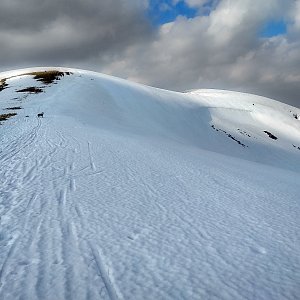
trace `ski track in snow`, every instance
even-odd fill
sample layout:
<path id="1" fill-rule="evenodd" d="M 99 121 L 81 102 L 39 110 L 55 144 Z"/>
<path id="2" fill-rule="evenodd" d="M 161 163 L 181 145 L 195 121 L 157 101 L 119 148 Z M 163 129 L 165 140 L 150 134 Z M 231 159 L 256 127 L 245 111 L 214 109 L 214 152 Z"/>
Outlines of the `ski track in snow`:
<path id="1" fill-rule="evenodd" d="M 82 220 L 81 208 L 72 201 L 72 195 L 76 190 L 76 179 L 85 176 L 90 177 L 102 173 L 97 171 L 92 160 L 90 143 L 88 147 L 89 166 L 83 166 L 77 170 L 75 156 L 77 152 L 81 150 L 81 145 L 75 142 L 75 147 L 70 147 L 69 141 L 61 131 L 56 131 L 56 135 L 50 139 L 46 120 L 37 119 L 34 123 L 31 131 L 2 151 L 1 164 L 5 173 L 0 177 L 4 185 L 8 186 L 3 197 L 4 211 L 1 216 L 2 234 L 7 233 L 8 246 L 2 248 L 1 256 L 0 283 L 0 298 L 14 299 L 16 295 L 23 295 L 25 299 L 53 299 L 54 294 L 57 299 L 90 299 L 99 298 L 118 299 L 111 285 L 103 263 L 100 258 L 99 250 L 87 239 L 78 236 L 86 226 Z M 81 280 L 86 280 L 84 287 L 80 289 L 80 284 L 76 286 Z M 38 151 L 31 152 L 31 147 L 33 143 Z M 96 286 L 88 286 L 97 281 Z M 86 279 L 83 274 L 86 267 Z"/>
<path id="2" fill-rule="evenodd" d="M 1 149 L 0 161 L 0 299 L 112 299 L 297 299 L 300 293 L 299 224 L 299 174 L 287 171 L 222 156 L 172 142 L 121 134 L 116 131 L 98 130 L 70 119 L 64 119 L 54 114 L 46 113 L 44 118 L 16 119 L 15 127 L 23 130 L 11 129 L 14 138 Z M 33 111 L 51 111 L 45 102 L 32 107 Z M 58 90 L 54 97 L 62 97 Z M 77 84 L 70 82 L 69 89 Z"/>

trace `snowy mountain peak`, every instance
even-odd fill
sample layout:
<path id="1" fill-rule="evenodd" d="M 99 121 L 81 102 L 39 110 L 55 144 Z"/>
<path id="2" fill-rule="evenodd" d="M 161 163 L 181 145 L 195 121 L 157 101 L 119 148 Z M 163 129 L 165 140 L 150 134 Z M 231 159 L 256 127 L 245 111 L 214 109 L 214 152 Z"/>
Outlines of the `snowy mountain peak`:
<path id="1" fill-rule="evenodd" d="M 2 73 L 0 79 L 0 299 L 230 299 L 296 299 L 299 294 L 300 204 L 299 200 L 300 164 L 300 109 L 258 96 L 234 92 L 211 90 L 199 90 L 181 93 L 153 88 L 97 73 L 65 68 L 34 68 Z"/>
<path id="2" fill-rule="evenodd" d="M 138 136 L 142 138 L 150 137 L 191 147 L 217 152 L 222 154 L 293 170 L 299 170 L 300 140 L 300 109 L 263 97 L 235 92 L 212 90 L 197 90 L 187 93 L 179 93 L 148 87 L 105 75 L 87 71 L 62 68 L 36 68 L 2 73 L 1 98 L 2 111 L 10 107 L 21 105 L 24 109 L 18 112 L 16 118 L 24 117 L 33 106 L 42 101 L 46 117 L 52 118 L 74 118 L 80 123 L 84 123 L 120 134 L 128 134 Z"/>

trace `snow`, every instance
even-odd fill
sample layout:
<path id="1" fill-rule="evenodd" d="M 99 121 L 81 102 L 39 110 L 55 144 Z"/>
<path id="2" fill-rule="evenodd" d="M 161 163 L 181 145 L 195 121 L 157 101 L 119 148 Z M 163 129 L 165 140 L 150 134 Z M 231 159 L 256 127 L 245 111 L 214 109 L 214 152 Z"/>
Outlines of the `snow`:
<path id="1" fill-rule="evenodd" d="M 9 112 L 4 108 L 22 106 L 15 117 L 1 123 L 0 130 L 0 299 L 298 299 L 300 292 L 300 230 L 299 225 L 300 197 L 300 121 L 292 116 L 300 113 L 299 109 L 263 97 L 225 91 L 199 90 L 184 94 L 152 88 L 104 75 L 85 71 L 59 68 L 74 73 L 46 86 L 29 75 L 17 76 L 37 69 L 15 71 L 1 74 L 0 78 L 7 78 L 8 87 L 0 92 L 0 114 Z M 15 91 L 30 86 L 41 87 L 45 92 L 38 94 L 19 93 Z M 279 140 L 270 139 L 264 131 L 272 132 Z M 41 111 L 45 112 L 44 119 L 35 117 Z"/>

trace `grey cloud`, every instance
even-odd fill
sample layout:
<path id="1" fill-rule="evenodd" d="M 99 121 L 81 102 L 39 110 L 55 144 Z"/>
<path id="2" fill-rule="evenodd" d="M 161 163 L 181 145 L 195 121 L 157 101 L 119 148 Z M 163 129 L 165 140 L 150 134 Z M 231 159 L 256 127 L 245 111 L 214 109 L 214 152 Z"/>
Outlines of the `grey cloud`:
<path id="1" fill-rule="evenodd" d="M 139 1 L 131 1 L 130 3 L 120 0 L 101 1 L 97 0 L 2 0 L 0 6 L 0 38 L 1 42 L 0 55 L 0 66 L 7 66 L 32 63 L 39 64 L 55 63 L 56 64 L 68 62 L 73 63 L 78 60 L 83 60 L 109 52 L 113 54 L 126 48 L 129 44 L 140 42 L 146 38 L 151 37 L 153 29 L 144 15 L 144 5 Z"/>
<path id="2" fill-rule="evenodd" d="M 144 5 L 138 5 L 138 1 L 131 1 L 131 4 L 121 0 L 111 0 L 107 1 L 91 0 L 15 0 L 1 0 L 0 23 L 1 29 L 11 29 L 24 30 L 28 29 L 33 30 L 38 30 L 44 27 L 48 26 L 49 22 L 52 22 L 63 17 L 67 17 L 73 19 L 74 21 L 95 22 L 95 24 L 114 24 L 119 16 L 119 18 L 129 19 L 135 17 L 140 18 L 138 13 L 143 9 Z"/>

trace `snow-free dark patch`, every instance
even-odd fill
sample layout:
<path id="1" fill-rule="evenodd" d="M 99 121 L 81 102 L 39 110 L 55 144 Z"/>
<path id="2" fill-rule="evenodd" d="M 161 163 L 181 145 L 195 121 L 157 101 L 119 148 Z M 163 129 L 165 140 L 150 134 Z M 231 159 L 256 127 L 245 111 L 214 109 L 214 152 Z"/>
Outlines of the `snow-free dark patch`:
<path id="1" fill-rule="evenodd" d="M 34 87 L 27 87 L 27 88 L 19 90 L 16 91 L 20 93 L 22 92 L 26 92 L 32 94 L 36 94 L 41 93 L 44 91 L 40 88 Z"/>
<path id="2" fill-rule="evenodd" d="M 244 147 L 249 147 L 247 146 L 240 141 L 236 138 L 230 134 L 228 133 L 224 130 L 217 128 L 213 125 L 210 126 L 215 130 L 218 131 L 225 133 L 228 137 L 236 142 L 240 145 Z"/>
<path id="3" fill-rule="evenodd" d="M 299 150 L 300 150 L 300 147 L 293 144 L 293 147 Z"/>
<path id="4" fill-rule="evenodd" d="M 1 79 L 0 82 L 0 92 L 7 88 L 8 86 L 7 82 L 6 84 L 6 79 Z"/>
<path id="5" fill-rule="evenodd" d="M 60 80 L 60 78 L 66 75 L 70 75 L 73 73 L 69 72 L 63 72 L 56 70 L 49 70 L 47 71 L 33 72 L 25 74 L 26 75 L 30 75 L 34 76 L 34 80 L 35 79 L 38 81 L 48 85 L 53 83 L 58 80 Z"/>
<path id="6" fill-rule="evenodd" d="M 15 113 L 10 113 L 6 114 L 1 114 L 0 117 L 0 121 L 5 121 L 9 119 L 9 118 L 14 116 L 18 114 Z"/>
<path id="7" fill-rule="evenodd" d="M 19 106 L 17 107 L 9 107 L 5 109 L 7 110 L 16 110 L 23 109 Z"/>
<path id="8" fill-rule="evenodd" d="M 228 137 L 235 141 L 240 145 L 244 147 L 246 147 L 246 145 L 241 142 L 234 137 L 230 134 L 227 134 Z"/>
<path id="9" fill-rule="evenodd" d="M 243 135 L 248 136 L 246 137 L 251 137 L 250 133 L 249 135 L 245 130 L 242 130 L 238 128 L 237 131 L 238 131 Z"/>
<path id="10" fill-rule="evenodd" d="M 272 139 L 277 140 L 278 138 L 274 135 L 271 133 L 267 131 L 264 131 L 264 133 L 265 133 Z"/>

